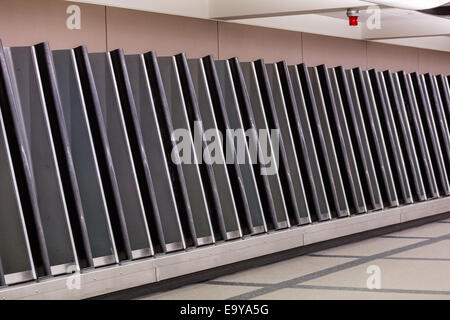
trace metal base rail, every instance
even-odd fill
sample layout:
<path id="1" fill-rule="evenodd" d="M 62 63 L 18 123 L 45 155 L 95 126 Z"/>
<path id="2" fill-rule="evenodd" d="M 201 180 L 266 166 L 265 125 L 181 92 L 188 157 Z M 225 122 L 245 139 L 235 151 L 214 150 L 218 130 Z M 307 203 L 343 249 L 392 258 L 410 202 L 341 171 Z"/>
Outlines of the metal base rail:
<path id="1" fill-rule="evenodd" d="M 409 222 L 449 212 L 450 208 L 450 197 L 437 199 L 370 213 L 313 224 L 246 238 L 245 240 L 224 242 L 209 246 L 125 263 L 121 265 L 102 268 L 84 272 L 80 274 L 66 275 L 34 283 L 30 283 L 8 287 L 0 290 L 0 300 L 25 299 L 85 299 L 179 277 L 279 252 L 360 233 Z"/>

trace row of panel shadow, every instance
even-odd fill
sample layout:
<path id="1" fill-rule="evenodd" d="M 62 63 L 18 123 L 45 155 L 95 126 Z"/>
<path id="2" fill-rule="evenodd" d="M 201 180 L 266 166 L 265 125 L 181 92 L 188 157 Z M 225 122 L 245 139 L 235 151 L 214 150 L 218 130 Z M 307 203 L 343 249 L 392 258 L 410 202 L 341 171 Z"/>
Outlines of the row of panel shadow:
<path id="1" fill-rule="evenodd" d="M 0 165 L 1 172 L 0 211 L 0 286 L 103 266 L 296 226 L 419 202 L 450 194 L 450 100 L 449 77 L 400 72 L 318 67 L 308 67 L 303 64 L 288 66 L 283 62 L 265 65 L 263 60 L 242 64 L 235 58 L 224 61 L 214 61 L 211 56 L 189 60 L 182 54 L 172 57 L 157 57 L 154 52 L 138 55 L 124 55 L 121 50 L 105 53 L 88 54 L 85 47 L 52 52 L 44 43 L 31 47 L 0 48 L 0 106 L 1 110 Z M 202 121 L 203 130 L 214 129 L 228 135 L 232 128 L 245 139 L 245 163 L 225 161 L 228 154 L 237 152 L 224 139 L 218 141 L 214 156 L 220 163 L 175 164 L 171 156 L 177 141 L 171 137 L 175 129 L 184 128 L 191 133 L 192 159 L 199 160 L 194 147 L 195 121 Z M 267 151 L 244 136 L 244 130 L 253 129 L 280 129 L 278 147 L 271 141 Z M 256 148 L 257 153 L 280 151 L 276 174 L 261 175 L 267 164 L 251 161 L 251 148 Z M 206 150 L 211 144 L 200 129 L 200 141 Z"/>

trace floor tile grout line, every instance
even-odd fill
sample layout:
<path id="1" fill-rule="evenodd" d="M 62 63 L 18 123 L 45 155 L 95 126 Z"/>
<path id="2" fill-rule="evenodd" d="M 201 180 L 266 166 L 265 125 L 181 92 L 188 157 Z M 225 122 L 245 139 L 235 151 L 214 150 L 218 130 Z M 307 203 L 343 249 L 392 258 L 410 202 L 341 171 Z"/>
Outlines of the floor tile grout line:
<path id="1" fill-rule="evenodd" d="M 433 239 L 436 237 L 430 237 L 412 236 L 381 236 L 374 239 L 380 238 L 385 239 L 412 239 L 412 240 L 416 239 L 423 240 Z"/>
<path id="2" fill-rule="evenodd" d="M 313 285 L 295 285 L 287 288 L 294 289 L 322 290 L 345 291 L 358 291 L 362 292 L 383 293 L 398 293 L 419 294 L 442 295 L 450 295 L 450 291 L 425 290 L 403 289 L 388 288 L 374 289 L 363 288 L 353 287 L 328 286 Z"/>
<path id="3" fill-rule="evenodd" d="M 421 261 L 450 261 L 450 258 L 437 258 L 417 257 L 385 257 L 379 260 L 402 260 Z M 360 256 L 354 255 L 356 256 L 350 255 L 331 255 L 333 254 L 327 255 L 315 254 L 307 255 L 307 256 L 312 257 L 335 258 L 347 258 L 351 259 L 351 258 L 355 259 L 359 259 L 364 258 L 369 256 Z"/>
<path id="4" fill-rule="evenodd" d="M 251 287 L 264 287 L 272 285 L 270 284 L 259 283 L 243 282 L 231 282 L 223 281 L 213 280 L 211 281 L 205 282 L 204 284 L 216 285 L 231 286 Z"/>
<path id="5" fill-rule="evenodd" d="M 450 238 L 450 233 L 439 237 L 426 240 L 398 248 L 393 249 L 380 253 L 351 261 L 315 272 L 292 279 L 284 281 L 243 294 L 226 299 L 228 300 L 245 300 L 266 294 L 277 290 L 325 276 L 334 273 L 342 271 L 371 261 L 381 259 L 396 254 L 445 240 Z"/>

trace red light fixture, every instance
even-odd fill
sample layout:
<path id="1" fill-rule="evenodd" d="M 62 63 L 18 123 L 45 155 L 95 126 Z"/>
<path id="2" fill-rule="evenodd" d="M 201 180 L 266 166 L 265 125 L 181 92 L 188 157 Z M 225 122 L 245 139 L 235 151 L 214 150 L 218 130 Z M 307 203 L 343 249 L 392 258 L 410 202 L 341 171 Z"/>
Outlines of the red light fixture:
<path id="1" fill-rule="evenodd" d="M 349 19 L 349 26 L 358 26 L 358 16 L 350 16 Z"/>
<path id="2" fill-rule="evenodd" d="M 347 9 L 347 16 L 349 19 L 349 26 L 358 26 L 358 23 L 359 9 Z"/>

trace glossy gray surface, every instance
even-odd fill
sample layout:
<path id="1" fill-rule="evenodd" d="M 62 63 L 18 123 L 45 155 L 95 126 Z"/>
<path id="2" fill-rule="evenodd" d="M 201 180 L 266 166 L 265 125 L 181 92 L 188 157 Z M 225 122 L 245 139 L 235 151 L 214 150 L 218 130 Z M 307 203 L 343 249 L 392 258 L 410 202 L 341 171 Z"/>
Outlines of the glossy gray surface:
<path id="1" fill-rule="evenodd" d="M 403 153 L 407 173 L 410 183 L 414 200 L 418 200 L 421 201 L 426 200 L 427 197 L 419 162 L 416 148 L 414 144 L 411 128 L 406 110 L 402 92 L 400 85 L 399 79 L 397 74 L 393 74 L 388 71 L 384 71 L 384 76 L 387 92 L 392 110 L 394 121 L 396 124 L 399 139 L 400 147 Z"/>
<path id="2" fill-rule="evenodd" d="M 113 164 L 119 188 L 120 198 L 124 211 L 126 223 L 132 250 L 147 249 L 151 247 L 150 237 L 147 226 L 143 206 L 132 159 L 118 96 L 116 90 L 111 66 L 108 60 L 107 54 L 100 53 L 89 55 L 96 86 L 102 109 L 104 121 L 107 129 L 107 132 Z"/>
<path id="3" fill-rule="evenodd" d="M 413 202 L 411 190 L 404 160 L 404 158 L 398 135 L 397 127 L 394 121 L 393 112 L 388 96 L 386 84 L 383 74 L 370 69 L 369 74 L 375 98 L 376 105 L 380 119 L 381 126 L 384 136 L 387 153 L 390 164 L 395 185 L 399 201 L 401 203 L 409 204 Z"/>
<path id="4" fill-rule="evenodd" d="M 211 165 L 214 174 L 215 182 L 215 188 L 217 188 L 217 192 L 222 213 L 226 232 L 231 232 L 240 231 L 240 228 L 237 213 L 237 209 L 233 192 L 228 174 L 224 150 L 224 141 L 219 141 L 220 145 L 220 150 L 215 150 L 219 153 L 213 156 L 220 158 L 220 163 L 215 163 Z M 204 132 L 211 130 L 219 130 L 217 123 L 216 116 L 214 112 L 206 78 L 203 62 L 196 59 L 188 61 L 190 71 L 197 99 Z M 220 132 L 221 136 L 225 137 L 226 133 Z M 207 141 L 212 143 L 217 141 Z"/>
<path id="5" fill-rule="evenodd" d="M 364 170 L 362 173 L 360 170 L 360 176 L 363 181 L 364 193 L 366 197 L 366 204 L 370 210 L 378 210 L 383 208 L 384 206 L 374 165 L 374 161 L 372 155 L 367 134 L 367 130 L 365 125 L 354 76 L 351 70 L 344 71 L 343 68 L 336 69 L 341 88 L 345 88 L 346 95 L 345 96 L 348 106 L 348 111 L 350 114 L 353 139 L 356 139 L 357 143 L 356 142 L 357 151 L 356 155 Z"/>
<path id="6" fill-rule="evenodd" d="M 298 207 L 300 218 L 300 224 L 309 223 L 311 222 L 310 212 L 308 204 L 310 201 L 313 205 L 312 199 L 308 199 L 305 192 L 305 188 L 303 183 L 303 179 L 307 179 L 306 173 L 302 175 L 295 147 L 292 130 L 289 119 L 289 115 L 286 108 L 285 98 L 283 92 L 279 74 L 278 66 L 275 64 L 268 64 L 266 67 L 270 86 L 273 99 L 275 112 L 278 119 L 279 127 L 284 144 L 289 173 L 289 177 L 291 180 L 294 192 L 293 195 Z"/>
<path id="7" fill-rule="evenodd" d="M 134 99 L 140 122 L 147 159 L 155 190 L 156 200 L 162 225 L 165 242 L 167 244 L 182 242 L 182 234 L 174 192 L 167 165 L 167 161 L 162 142 L 163 138 L 159 129 L 154 103 L 151 94 L 151 90 L 142 56 L 138 55 L 131 55 L 126 57 L 128 72 Z"/>
<path id="8" fill-rule="evenodd" d="M 33 181 L 37 194 L 40 214 L 51 265 L 56 266 L 75 262 L 74 249 L 67 213 L 67 208 L 62 188 L 62 184 L 47 112 L 41 81 L 33 47 L 10 48 L 7 54 L 8 60 L 8 66 L 12 80 L 13 89 L 17 102 L 17 111 L 21 120 L 21 126 L 26 138 L 27 144 L 25 152 L 32 166 Z"/>
<path id="9" fill-rule="evenodd" d="M 2 182 L 0 185 L 0 255 L 4 274 L 10 274 L 28 271 L 32 269 L 31 262 L 32 264 L 23 216 L 17 187 L 17 183 L 14 174 L 10 156 L 9 155 L 9 148 L 7 140 L 2 116 L 0 114 L 0 175 Z"/>
<path id="10" fill-rule="evenodd" d="M 182 163 L 181 166 L 184 177 L 185 185 L 187 190 L 189 205 L 192 213 L 195 232 L 198 239 L 212 236 L 212 231 L 209 214 L 209 210 L 204 189 L 199 170 L 196 156 L 192 139 L 188 142 L 191 154 L 191 163 Z M 187 118 L 186 109 L 175 60 L 173 57 L 159 57 L 158 62 L 164 88 L 167 99 L 174 130 L 179 129 L 188 130 L 190 134 L 192 129 Z M 212 240 L 207 242 L 212 243 Z"/>
<path id="11" fill-rule="evenodd" d="M 251 111 L 253 115 L 255 123 L 255 127 L 258 131 L 261 130 L 271 133 L 267 124 L 267 116 L 264 109 L 259 90 L 258 81 L 256 77 L 256 73 L 252 63 L 241 63 L 243 76 L 245 80 L 246 90 L 248 92 Z M 276 222 L 281 225 L 278 228 L 288 221 L 287 210 L 279 176 L 279 164 L 277 164 L 277 170 L 270 174 L 263 176 L 262 177 L 267 179 L 268 185 L 268 195 L 273 203 L 276 217 Z M 269 155 L 269 157 L 273 159 L 270 155 L 275 155 L 275 151 L 271 142 L 267 143 L 268 149 L 270 150 L 262 150 L 261 141 L 258 144 L 258 153 L 260 156 L 258 162 L 261 163 L 263 158 L 261 157 L 262 153 Z M 263 164 L 262 167 L 266 167 Z"/>
<path id="12" fill-rule="evenodd" d="M 241 172 L 248 205 L 250 210 L 252 224 L 251 228 L 265 227 L 265 222 L 259 191 L 256 184 L 255 173 L 253 170 L 248 153 L 248 146 L 245 144 L 245 163 L 239 163 L 239 165 Z M 215 65 L 217 69 L 217 73 L 225 102 L 226 109 L 229 119 L 230 125 L 230 129 L 244 129 L 237 102 L 230 71 L 228 61 L 215 61 Z"/>
<path id="13" fill-rule="evenodd" d="M 72 50 L 53 51 L 53 56 L 60 94 L 72 152 L 76 175 L 80 190 L 81 200 L 88 230 L 89 240 L 94 258 L 112 255 L 116 254 L 115 252 L 110 225 L 103 187 L 100 177 L 98 165 L 93 143 L 93 138 L 88 120 L 81 88 L 79 75 L 75 60 Z"/>
<path id="14" fill-rule="evenodd" d="M 340 168 L 338 163 L 336 151 L 330 126 L 329 120 L 320 82 L 317 67 L 312 68 L 308 68 L 309 76 L 309 84 L 313 93 L 312 104 L 308 107 L 314 116 L 315 125 L 316 125 L 320 143 L 316 148 L 321 148 L 322 159 L 324 166 L 322 166 L 322 175 L 328 174 L 328 182 L 326 182 L 328 189 L 327 189 L 329 202 L 333 203 L 332 208 L 334 209 L 336 216 L 347 216 L 350 214 L 342 179 Z"/>
<path id="15" fill-rule="evenodd" d="M 307 107 L 303 92 L 304 89 L 301 80 L 298 66 L 289 66 L 290 79 L 292 82 L 292 92 L 295 103 L 292 108 L 298 110 L 299 120 L 297 123 L 297 133 L 300 137 L 301 144 L 303 151 L 303 160 L 307 169 L 310 188 L 315 207 L 316 214 L 318 221 L 326 220 L 331 218 L 331 213 L 321 172 L 313 134 L 311 127 L 311 122 L 315 119 L 311 119 L 307 109 Z M 295 111 L 296 110 L 291 110 L 291 116 Z"/>
<path id="16" fill-rule="evenodd" d="M 352 120 L 347 118 L 344 109 L 349 107 L 345 105 L 344 107 L 335 70 L 331 68 L 322 71 L 328 87 L 329 93 L 331 95 L 329 103 L 333 112 L 333 118 L 329 121 L 334 121 L 337 132 L 334 133 L 337 148 L 340 148 L 340 157 L 337 158 L 344 162 L 340 173 L 342 173 L 348 199 L 351 199 L 348 206 L 353 207 L 353 212 L 358 213 L 362 213 L 367 211 L 366 202 L 364 196 L 358 169 L 362 164 L 358 164 L 355 157 L 354 148 L 348 125 L 348 121 Z"/>
<path id="17" fill-rule="evenodd" d="M 412 128 L 413 137 L 417 152 L 420 166 L 424 182 L 427 192 L 427 198 L 434 198 L 439 196 L 438 187 L 437 188 L 436 178 L 434 174 L 433 167 L 425 134 L 422 120 L 420 115 L 415 92 L 410 75 L 405 73 L 403 70 L 397 73 L 402 91 L 404 101 L 409 121 Z"/>

